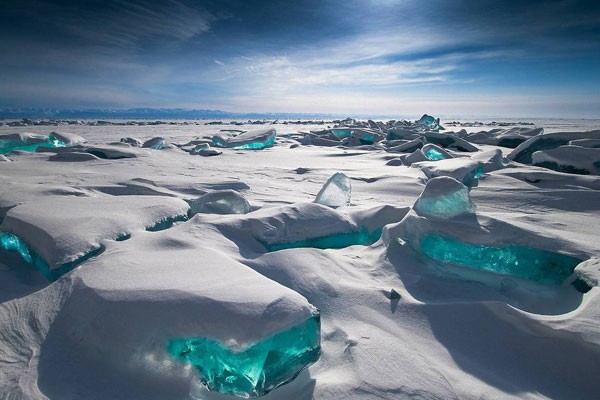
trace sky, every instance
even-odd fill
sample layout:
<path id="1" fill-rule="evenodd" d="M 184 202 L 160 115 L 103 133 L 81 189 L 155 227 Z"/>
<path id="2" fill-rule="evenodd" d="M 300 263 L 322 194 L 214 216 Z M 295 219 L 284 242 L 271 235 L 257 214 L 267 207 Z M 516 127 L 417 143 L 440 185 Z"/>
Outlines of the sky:
<path id="1" fill-rule="evenodd" d="M 2 0 L 0 12 L 0 108 L 164 108 L 217 109 L 236 112 L 330 113 L 344 115 L 435 115 L 600 118 L 600 1 L 380 0 L 267 0 L 263 1 L 237 0 L 94 1 Z"/>

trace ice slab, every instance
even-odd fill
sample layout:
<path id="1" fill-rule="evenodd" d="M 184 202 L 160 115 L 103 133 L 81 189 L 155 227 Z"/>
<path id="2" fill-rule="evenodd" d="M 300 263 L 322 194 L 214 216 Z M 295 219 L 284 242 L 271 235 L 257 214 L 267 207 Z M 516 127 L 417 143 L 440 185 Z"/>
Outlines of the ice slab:
<path id="1" fill-rule="evenodd" d="M 437 119 L 434 117 L 427 114 L 424 114 L 417 122 L 425 126 L 430 129 L 435 130 L 440 128 L 440 120 L 438 117 Z"/>
<path id="2" fill-rule="evenodd" d="M 480 144 L 495 145 L 510 148 L 515 148 L 519 145 L 532 137 L 542 134 L 544 130 L 543 128 L 534 128 L 515 127 L 507 129 L 495 129 L 488 131 L 483 131 L 471 134 L 465 139 L 472 143 Z"/>
<path id="3" fill-rule="evenodd" d="M 582 147 L 591 148 L 600 148 L 600 139 L 576 139 L 578 140 L 573 140 L 569 141 L 569 145 Z"/>
<path id="4" fill-rule="evenodd" d="M 424 145 L 421 149 L 421 151 L 426 158 L 431 161 L 437 161 L 445 159 L 453 158 L 454 157 L 440 147 L 436 145 L 428 143 Z"/>
<path id="5" fill-rule="evenodd" d="M 505 168 L 504 158 L 500 149 L 495 149 L 477 153 L 471 156 L 470 159 L 479 163 L 483 169 L 483 173 L 487 173 Z"/>
<path id="6" fill-rule="evenodd" d="M 331 176 L 318 193 L 314 202 L 331 207 L 341 207 L 350 205 L 351 197 L 351 181 L 346 175 L 340 172 L 338 172 Z"/>
<path id="7" fill-rule="evenodd" d="M 53 134 L 46 136 L 29 133 L 15 133 L 13 134 L 0 134 L 0 154 L 6 154 L 15 151 L 22 151 L 33 152 L 40 147 L 52 148 L 61 147 L 68 145 Z"/>
<path id="8" fill-rule="evenodd" d="M 453 218 L 460 215 L 472 213 L 475 211 L 475 207 L 470 198 L 469 191 L 467 187 L 460 182 L 453 178 L 443 176 L 430 179 L 427 183 L 425 188 L 415 203 L 414 208 L 417 214 L 428 218 L 443 219 Z"/>
<path id="9" fill-rule="evenodd" d="M 600 139 L 600 130 L 593 130 L 595 131 L 579 132 L 558 132 L 538 135 L 529 139 L 521 144 L 510 153 L 507 157 L 511 160 L 525 164 L 532 164 L 532 156 L 536 151 L 553 149 L 562 146 L 567 145 L 570 141 L 582 139 Z"/>
<path id="10" fill-rule="evenodd" d="M 456 135 L 457 134 L 449 134 L 434 132 L 425 132 L 422 134 L 428 143 L 435 144 L 444 148 L 449 148 L 465 152 L 477 152 L 478 148 L 472 144 Z"/>
<path id="11" fill-rule="evenodd" d="M 143 143 L 140 139 L 132 137 L 126 137 L 120 139 L 120 142 L 128 144 L 133 147 L 141 147 Z"/>
<path id="12" fill-rule="evenodd" d="M 261 149 L 271 147 L 275 144 L 277 134 L 275 129 L 269 128 L 265 129 L 261 129 L 248 131 L 236 136 L 231 136 L 215 135 L 212 140 L 213 144 L 218 147 L 222 147 L 238 149 Z"/>
<path id="13" fill-rule="evenodd" d="M 71 146 L 86 143 L 87 140 L 81 136 L 73 133 L 67 132 L 52 132 L 49 136 L 50 140 L 55 139 L 63 143 L 67 146 Z"/>
<path id="14" fill-rule="evenodd" d="M 455 158 L 436 161 L 421 162 L 410 164 L 414 167 L 419 167 L 424 174 L 430 179 L 436 177 L 445 176 L 452 177 L 469 187 L 476 186 L 478 179 L 485 174 L 484 169 L 480 162 L 478 161 L 467 158 Z"/>
<path id="15" fill-rule="evenodd" d="M 202 143 L 197 145 L 192 149 L 190 150 L 190 154 L 194 155 L 207 156 L 214 156 L 222 154 L 222 152 L 211 148 L 209 144 L 207 143 Z"/>
<path id="16" fill-rule="evenodd" d="M 68 289 L 62 292 L 60 317 L 52 323 L 52 331 L 46 342 L 62 351 L 49 351 L 45 358 L 47 365 L 60 365 L 70 372 L 57 376 L 57 385 L 67 385 L 71 376 L 82 366 L 75 361 L 85 359 L 85 365 L 95 372 L 81 375 L 80 379 L 105 379 L 116 374 L 134 379 L 156 379 L 165 384 L 153 390 L 163 391 L 162 398 L 177 398 L 170 390 L 178 391 L 198 375 L 210 390 L 247 397 L 263 394 L 293 379 L 299 372 L 317 359 L 320 351 L 320 331 L 318 311 L 301 295 L 265 277 L 227 256 L 222 251 L 209 248 L 196 232 L 205 228 L 192 222 L 155 234 L 143 232 L 127 241 L 112 244 L 102 257 L 91 260 L 61 280 L 69 282 Z M 112 394 L 110 386 L 96 389 Z"/>
<path id="17" fill-rule="evenodd" d="M 320 353 L 320 317 L 316 311 L 311 317 L 301 323 L 245 348 L 233 350 L 218 341 L 206 338 L 171 339 L 168 344 L 169 353 L 177 359 L 192 364 L 200 375 L 201 380 L 209 390 L 246 398 L 263 396 L 274 389 L 291 381 L 305 368 L 318 360 Z"/>
<path id="18" fill-rule="evenodd" d="M 78 260 L 101 247 L 101 242 L 106 239 L 115 239 L 134 231 L 149 228 L 170 218 L 187 215 L 189 206 L 184 200 L 163 196 L 119 196 L 85 197 L 63 196 L 31 201 L 11 208 L 0 225 L 0 231 L 12 233 L 28 244 L 31 250 L 40 256 L 52 270 Z"/>
<path id="19" fill-rule="evenodd" d="M 189 215 L 191 216 L 200 213 L 227 214 L 245 214 L 251 211 L 251 207 L 245 197 L 238 192 L 233 190 L 218 190 L 204 195 L 194 200 L 189 201 L 190 207 Z"/>
<path id="20" fill-rule="evenodd" d="M 502 274 L 511 275 L 546 284 L 560 285 L 571 275 L 581 260 L 574 257 L 542 250 L 512 245 L 500 247 L 468 243 L 447 236 L 436 234 L 427 234 L 421 240 L 421 252 L 430 258 L 446 263 L 458 264 Z"/>
<path id="21" fill-rule="evenodd" d="M 582 147 L 570 145 L 566 145 L 552 149 L 537 151 L 532 154 L 532 164 L 538 166 L 545 167 L 560 172 L 579 174 L 586 175 L 590 174 L 595 175 L 600 175 L 600 148 L 596 148 Z"/>
<path id="22" fill-rule="evenodd" d="M 162 150 L 166 145 L 165 139 L 162 137 L 155 137 L 150 139 L 143 143 L 141 147 L 146 148 L 150 148 L 156 150 Z"/>
<path id="23" fill-rule="evenodd" d="M 416 151 L 422 148 L 424 144 L 424 139 L 420 137 L 419 138 L 404 142 L 405 143 L 398 144 L 387 148 L 388 152 L 398 153 L 403 152 L 408 152 L 408 153 Z"/>

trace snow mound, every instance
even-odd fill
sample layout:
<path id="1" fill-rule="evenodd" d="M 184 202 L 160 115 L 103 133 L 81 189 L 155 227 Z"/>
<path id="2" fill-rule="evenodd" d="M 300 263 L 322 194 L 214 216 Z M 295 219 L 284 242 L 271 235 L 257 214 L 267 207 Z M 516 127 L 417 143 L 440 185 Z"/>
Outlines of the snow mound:
<path id="1" fill-rule="evenodd" d="M 28 342 L 30 348 L 35 349 L 38 375 L 34 379 L 35 386 L 50 398 L 67 398 L 70 392 L 86 398 L 184 398 L 198 378 L 211 389 L 243 396 L 260 395 L 292 379 L 319 356 L 320 332 L 318 312 L 304 297 L 219 252 L 204 246 L 194 233 L 198 229 L 192 222 L 157 234 L 143 233 L 125 242 L 111 244 L 103 256 L 92 260 L 43 291 L 35 294 L 26 302 L 19 302 L 10 309 L 0 308 L 4 321 L 37 310 L 28 320 L 40 330 Z M 198 364 L 193 348 L 177 353 L 177 345 L 195 345 L 202 340 L 214 342 L 212 359 Z M 240 364 L 232 362 L 236 353 L 250 356 Z M 306 338 L 302 348 L 287 347 L 289 343 L 299 345 L 302 337 Z M 216 345 L 234 355 L 217 352 Z M 9 328 L 3 324 L 0 335 L 5 335 Z M 105 384 L 116 376 L 121 377 L 112 384 Z"/>
<path id="2" fill-rule="evenodd" d="M 467 136 L 466 140 L 472 143 L 478 144 L 493 145 L 510 148 L 515 148 L 519 145 L 532 137 L 542 134 L 545 130 L 542 128 L 536 128 L 515 127 L 507 129 L 495 129 L 488 131 L 483 131 L 471 134 Z"/>
<path id="3" fill-rule="evenodd" d="M 129 235 L 134 231 L 146 229 L 173 218 L 186 215 L 189 207 L 185 201 L 174 198 L 161 196 L 73 197 L 56 197 L 28 202 L 11 208 L 6 214 L 0 226 L 0 231 L 12 233 L 28 244 L 29 248 L 43 259 L 51 271 L 66 264 L 73 263 L 90 253 L 101 248 L 105 239 L 115 239 Z"/>
<path id="4" fill-rule="evenodd" d="M 532 156 L 536 151 L 553 149 L 562 146 L 567 145 L 570 141 L 582 139 L 600 139 L 600 130 L 593 130 L 595 131 L 579 132 L 559 132 L 543 134 L 532 137 L 515 148 L 508 156 L 510 160 L 525 164 L 532 164 Z"/>
<path id="5" fill-rule="evenodd" d="M 74 151 L 72 152 L 63 152 L 52 155 L 47 159 L 50 161 L 76 162 L 100 160 L 100 158 L 91 153 L 83 152 L 78 152 Z"/>
<path id="6" fill-rule="evenodd" d="M 570 145 L 566 145 L 551 149 L 537 151 L 532 154 L 532 164 L 538 166 L 545 167 L 560 172 L 588 175 L 589 174 L 596 175 L 600 175 L 600 148 L 596 148 L 582 147 Z"/>

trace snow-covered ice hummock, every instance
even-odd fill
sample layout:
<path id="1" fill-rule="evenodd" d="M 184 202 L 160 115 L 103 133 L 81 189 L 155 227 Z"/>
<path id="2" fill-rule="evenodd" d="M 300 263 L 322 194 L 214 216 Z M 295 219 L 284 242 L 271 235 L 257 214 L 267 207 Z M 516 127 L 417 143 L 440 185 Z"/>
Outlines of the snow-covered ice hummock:
<path id="1" fill-rule="evenodd" d="M 218 134 L 212 137 L 212 141 L 213 145 L 219 147 L 239 149 L 262 149 L 274 146 L 277 134 L 275 129 L 271 128 L 267 128 L 265 129 L 251 130 L 240 134 L 236 136 L 230 136 L 223 134 Z"/>
<path id="2" fill-rule="evenodd" d="M 433 260 L 449 265 L 459 265 L 503 275 L 508 275 L 550 285 L 562 285 L 582 260 L 582 256 L 558 252 L 566 246 L 557 239 L 546 237 L 482 215 L 473 218 L 475 210 L 466 187 L 455 179 L 447 177 L 439 177 L 429 180 L 424 190 L 415 203 L 413 212 L 409 213 L 392 231 L 392 236 L 398 237 L 409 244 L 411 248 Z M 390 237 L 390 232 L 386 232 L 383 236 Z"/>
<path id="3" fill-rule="evenodd" d="M 188 205 L 184 200 L 163 196 L 115 196 L 87 197 L 72 197 L 52 198 L 31 201 L 11 208 L 6 214 L 0 226 L 3 236 L 0 244 L 2 249 L 17 251 L 25 261 L 30 262 L 50 280 L 54 280 L 79 264 L 102 251 L 104 240 L 113 240 L 127 237 L 135 230 L 156 230 L 175 221 L 187 218 Z"/>
<path id="4" fill-rule="evenodd" d="M 83 398 L 105 399 L 121 397 L 163 399 L 188 398 L 185 392 L 201 385 L 211 391 L 247 398 L 260 396 L 292 380 L 305 368 L 317 360 L 320 354 L 320 318 L 318 310 L 299 294 L 265 277 L 247 266 L 208 246 L 199 235 L 206 227 L 193 221 L 156 233 L 140 232 L 127 241 L 108 243 L 105 254 L 88 262 L 45 289 L 16 302 L 13 308 L 0 308 L 0 337 L 8 332 L 24 313 L 35 312 L 28 321 L 39 329 L 27 345 L 39 355 L 37 384 L 49 398 L 69 398 L 68 393 L 76 393 Z M 117 382 L 128 382 L 127 393 L 120 384 L 108 384 L 118 376 Z M 21 372 L 10 369 L 5 376 Z"/>
<path id="5" fill-rule="evenodd" d="M 538 166 L 545 167 L 559 172 L 572 173 L 586 175 L 600 175 L 600 148 L 583 147 L 572 145 L 567 145 L 552 149 L 536 151 L 532 155 L 532 164 Z"/>
<path id="6" fill-rule="evenodd" d="M 542 134 L 544 130 L 543 128 L 514 127 L 507 129 L 493 129 L 489 131 L 485 131 L 469 134 L 466 138 L 467 141 L 477 144 L 482 144 L 493 145 L 510 148 L 515 148 L 519 145 L 532 137 Z"/>
<path id="7" fill-rule="evenodd" d="M 331 207 L 341 207 L 350 205 L 351 199 L 351 181 L 346 175 L 340 172 L 338 172 L 331 176 L 318 193 L 314 202 Z"/>
<path id="8" fill-rule="evenodd" d="M 161 150 L 166 147 L 166 142 L 164 138 L 162 137 L 155 137 L 150 139 L 143 143 L 141 147 L 146 148 L 150 148 L 156 150 Z"/>
<path id="9" fill-rule="evenodd" d="M 6 154 L 18 150 L 31 152 L 35 151 L 38 147 L 46 147 L 53 148 L 66 146 L 67 144 L 52 134 L 48 136 L 30 133 L 14 133 L 12 134 L 0 134 L 0 154 Z"/>
<path id="10" fill-rule="evenodd" d="M 563 146 L 568 145 L 570 142 L 582 139 L 586 139 L 591 140 L 600 139 L 600 130 L 593 130 L 595 131 L 579 132 L 557 132 L 538 135 L 533 137 L 522 143 L 517 147 L 507 156 L 510 160 L 525 164 L 532 164 L 532 155 L 537 151 L 553 149 Z"/>

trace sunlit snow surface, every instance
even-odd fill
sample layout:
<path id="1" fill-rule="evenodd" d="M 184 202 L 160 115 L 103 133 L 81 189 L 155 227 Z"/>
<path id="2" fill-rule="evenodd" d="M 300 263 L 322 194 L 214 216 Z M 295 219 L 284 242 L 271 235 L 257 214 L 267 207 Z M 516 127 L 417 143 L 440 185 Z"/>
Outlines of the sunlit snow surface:
<path id="1" fill-rule="evenodd" d="M 69 146 L 40 148 L 7 153 L 0 163 L 0 398 L 55 400 L 75 398 L 106 400 L 222 399 L 263 395 L 265 399 L 346 399 L 461 398 L 504 399 L 595 398 L 600 391 L 600 310 L 597 230 L 600 223 L 600 177 L 595 175 L 597 134 L 558 135 L 560 140 L 531 145 L 527 137 L 541 133 L 589 131 L 600 128 L 600 121 L 529 121 L 537 125 L 492 126 L 490 120 L 460 126 L 434 117 L 395 125 L 389 132 L 385 121 L 344 121 L 336 130 L 333 123 L 239 124 L 205 125 L 205 121 L 159 125 L 142 124 L 0 127 L 0 134 L 33 132 L 30 138 L 44 142 L 54 131 L 70 131 L 57 138 Z M 574 168 L 590 170 L 588 175 L 566 173 Z M 552 160 L 559 171 L 538 166 Z M 320 321 L 308 317 L 318 308 Z"/>

